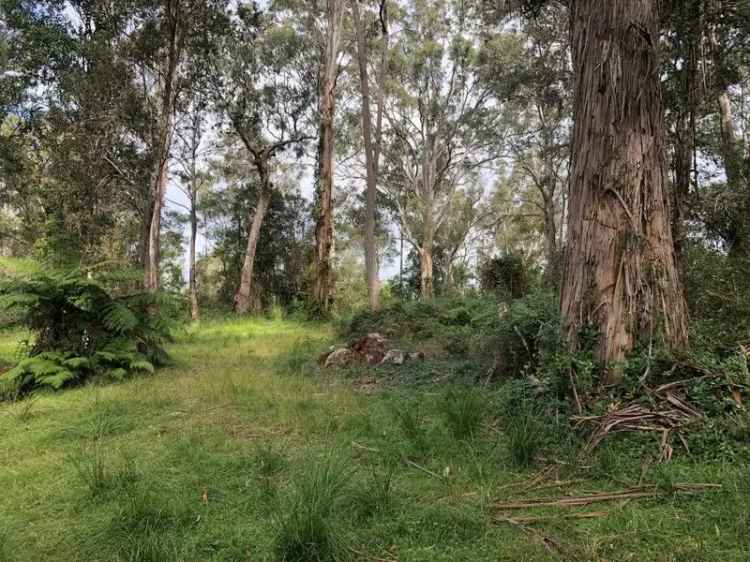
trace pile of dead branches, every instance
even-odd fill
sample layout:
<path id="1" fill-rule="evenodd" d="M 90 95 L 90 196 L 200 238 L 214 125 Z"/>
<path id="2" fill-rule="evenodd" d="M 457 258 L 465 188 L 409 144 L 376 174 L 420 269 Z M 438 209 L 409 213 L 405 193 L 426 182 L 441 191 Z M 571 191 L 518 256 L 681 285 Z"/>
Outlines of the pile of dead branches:
<path id="1" fill-rule="evenodd" d="M 671 459 L 673 452 L 672 439 L 676 436 L 689 453 L 689 448 L 684 434 L 688 430 L 699 426 L 706 416 L 686 398 L 689 388 L 701 380 L 718 376 L 713 374 L 707 374 L 696 378 L 668 383 L 654 388 L 644 386 L 645 392 L 644 397 L 624 403 L 620 402 L 613 402 L 602 415 L 579 415 L 572 418 L 578 428 L 584 425 L 593 426 L 586 445 L 583 450 L 584 454 L 590 453 L 610 434 L 620 432 L 652 432 L 661 434 L 659 461 L 665 462 Z"/>

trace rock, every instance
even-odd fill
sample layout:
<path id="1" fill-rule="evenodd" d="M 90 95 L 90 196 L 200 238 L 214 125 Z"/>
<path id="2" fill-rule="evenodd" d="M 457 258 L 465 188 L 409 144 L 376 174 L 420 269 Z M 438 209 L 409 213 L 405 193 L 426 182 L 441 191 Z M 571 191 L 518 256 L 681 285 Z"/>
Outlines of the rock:
<path id="1" fill-rule="evenodd" d="M 390 349 L 386 354 L 382 360 L 380 364 L 387 364 L 402 365 L 406 358 L 406 354 L 402 351 L 394 349 Z"/>
<path id="2" fill-rule="evenodd" d="M 527 379 L 531 386 L 533 387 L 535 395 L 538 396 L 545 394 L 548 390 L 547 385 L 535 376 L 530 374 Z"/>
<path id="3" fill-rule="evenodd" d="M 335 350 L 335 346 L 331 346 L 328 350 L 319 356 L 317 360 L 318 365 L 323 366 L 326 364 L 328 358 Z"/>
<path id="4" fill-rule="evenodd" d="M 342 348 L 344 349 L 339 349 L 330 353 L 325 360 L 324 366 L 327 368 L 336 367 L 344 367 L 350 365 L 356 358 L 355 354 L 351 349 Z"/>
<path id="5" fill-rule="evenodd" d="M 363 360 L 370 364 L 376 365 L 381 363 L 387 352 L 387 340 L 379 334 L 375 333 L 371 333 L 355 341 L 350 347 L 351 351 L 361 356 Z"/>

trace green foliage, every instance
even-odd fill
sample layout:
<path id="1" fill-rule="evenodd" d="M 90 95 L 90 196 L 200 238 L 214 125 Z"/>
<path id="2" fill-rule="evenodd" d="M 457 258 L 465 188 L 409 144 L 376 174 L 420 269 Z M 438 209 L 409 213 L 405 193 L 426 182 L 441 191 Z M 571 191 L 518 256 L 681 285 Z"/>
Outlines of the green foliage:
<path id="1" fill-rule="evenodd" d="M 170 298 L 163 295 L 146 295 L 138 293 L 118 294 L 90 275 L 86 277 L 77 272 L 34 275 L 6 280 L 0 285 L 0 307 L 16 325 L 23 326 L 34 334 L 34 343 L 29 356 L 0 377 L 0 384 L 23 394 L 41 386 L 56 390 L 100 376 L 119 381 L 133 372 L 154 373 L 155 367 L 166 363 L 167 357 L 163 347 L 168 338 Z"/>
<path id="2" fill-rule="evenodd" d="M 486 399 L 477 391 L 472 389 L 450 390 L 443 401 L 442 406 L 446 421 L 451 432 L 456 439 L 465 440 L 473 438 L 477 433 L 484 419 L 486 408 Z"/>
<path id="3" fill-rule="evenodd" d="M 346 559 L 345 545 L 338 523 L 335 519 L 336 508 L 340 505 L 351 471 L 341 459 L 330 457 L 306 472 L 297 484 L 287 512 L 281 520 L 276 539 L 276 551 L 279 559 L 285 562 L 337 562 Z"/>
<path id="4" fill-rule="evenodd" d="M 480 283 L 483 291 L 489 294 L 493 294 L 502 300 L 515 299 L 526 296 L 530 291 L 533 281 L 533 276 L 528 266 L 522 257 L 518 255 L 508 255 L 493 258 L 484 263 L 481 267 L 479 273 Z"/>
<path id="5" fill-rule="evenodd" d="M 543 434 L 541 425 L 538 419 L 533 415 L 529 413 L 524 413 L 512 419 L 505 427 L 508 439 L 508 448 L 510 459 L 514 465 L 523 468 L 531 466 L 543 442 Z"/>
<path id="6" fill-rule="evenodd" d="M 542 291 L 512 302 L 507 308 L 491 325 L 491 337 L 486 340 L 486 352 L 496 351 L 496 375 L 517 376 L 525 370 L 533 369 L 545 358 L 552 355 L 558 350 L 559 334 L 559 314 L 557 297 L 554 293 Z"/>
<path id="7" fill-rule="evenodd" d="M 744 342 L 750 339 L 750 263 L 746 260 L 732 259 L 722 253 L 699 246 L 690 246 L 687 255 L 685 284 L 692 325 L 692 342 L 695 347 L 723 352 L 735 350 L 738 342 Z"/>

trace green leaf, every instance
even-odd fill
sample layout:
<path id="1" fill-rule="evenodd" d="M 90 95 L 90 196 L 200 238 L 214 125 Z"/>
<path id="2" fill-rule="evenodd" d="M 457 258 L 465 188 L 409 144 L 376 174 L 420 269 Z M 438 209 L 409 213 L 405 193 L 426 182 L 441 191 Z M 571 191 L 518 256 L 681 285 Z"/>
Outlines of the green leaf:
<path id="1" fill-rule="evenodd" d="M 134 371 L 138 371 L 147 372 L 153 374 L 155 371 L 155 367 L 151 362 L 144 360 L 137 360 L 130 363 L 130 369 Z"/>

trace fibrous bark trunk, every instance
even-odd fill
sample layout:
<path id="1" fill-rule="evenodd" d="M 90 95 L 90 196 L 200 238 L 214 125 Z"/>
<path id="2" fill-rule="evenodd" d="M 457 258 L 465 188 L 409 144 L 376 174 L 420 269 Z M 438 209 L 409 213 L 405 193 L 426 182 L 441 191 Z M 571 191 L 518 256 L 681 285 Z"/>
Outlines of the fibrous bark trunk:
<path id="1" fill-rule="evenodd" d="M 261 232 L 261 228 L 271 200 L 271 191 L 264 185 L 261 190 L 259 196 L 250 224 L 247 244 L 243 266 L 241 272 L 240 283 L 234 299 L 235 312 L 239 314 L 246 314 L 251 310 L 252 304 L 252 290 L 254 263 L 257 247 Z"/>
<path id="2" fill-rule="evenodd" d="M 321 117 L 317 208 L 318 214 L 316 228 L 315 276 L 313 284 L 313 298 L 321 311 L 325 312 L 329 308 L 333 284 L 331 260 L 331 254 L 333 243 L 333 178 L 335 95 L 337 72 L 337 58 L 340 47 L 341 26 L 343 13 L 343 5 L 341 0 L 327 0 L 327 18 L 328 26 L 323 64 L 321 70 L 321 100 L 320 105 Z"/>
<path id="3" fill-rule="evenodd" d="M 617 382 L 617 366 L 633 348 L 639 336 L 659 338 L 674 349 L 688 345 L 687 312 L 674 252 L 665 179 L 666 171 L 663 112 L 657 50 L 658 34 L 657 0 L 604 1 L 596 0 L 575 0 L 571 13 L 571 39 L 576 82 L 568 228 L 569 235 L 561 299 L 563 325 L 570 349 L 578 350 L 580 329 L 591 324 L 598 332 L 597 356 L 608 368 L 604 383 Z"/>
<path id="4" fill-rule="evenodd" d="M 379 286 L 378 261 L 375 232 L 376 224 L 376 207 L 377 179 L 379 164 L 380 133 L 382 126 L 383 88 L 382 80 L 378 91 L 376 145 L 373 147 L 368 68 L 368 47 L 365 29 L 360 18 L 358 0 L 352 0 L 352 10 L 356 31 L 357 51 L 360 79 L 362 130 L 365 153 L 367 181 L 366 202 L 365 256 L 369 305 L 372 311 L 379 311 Z M 387 45 L 387 31 L 384 15 L 385 0 L 381 2 L 381 21 L 383 28 L 384 49 L 381 62 L 381 74 L 384 69 Z"/>

